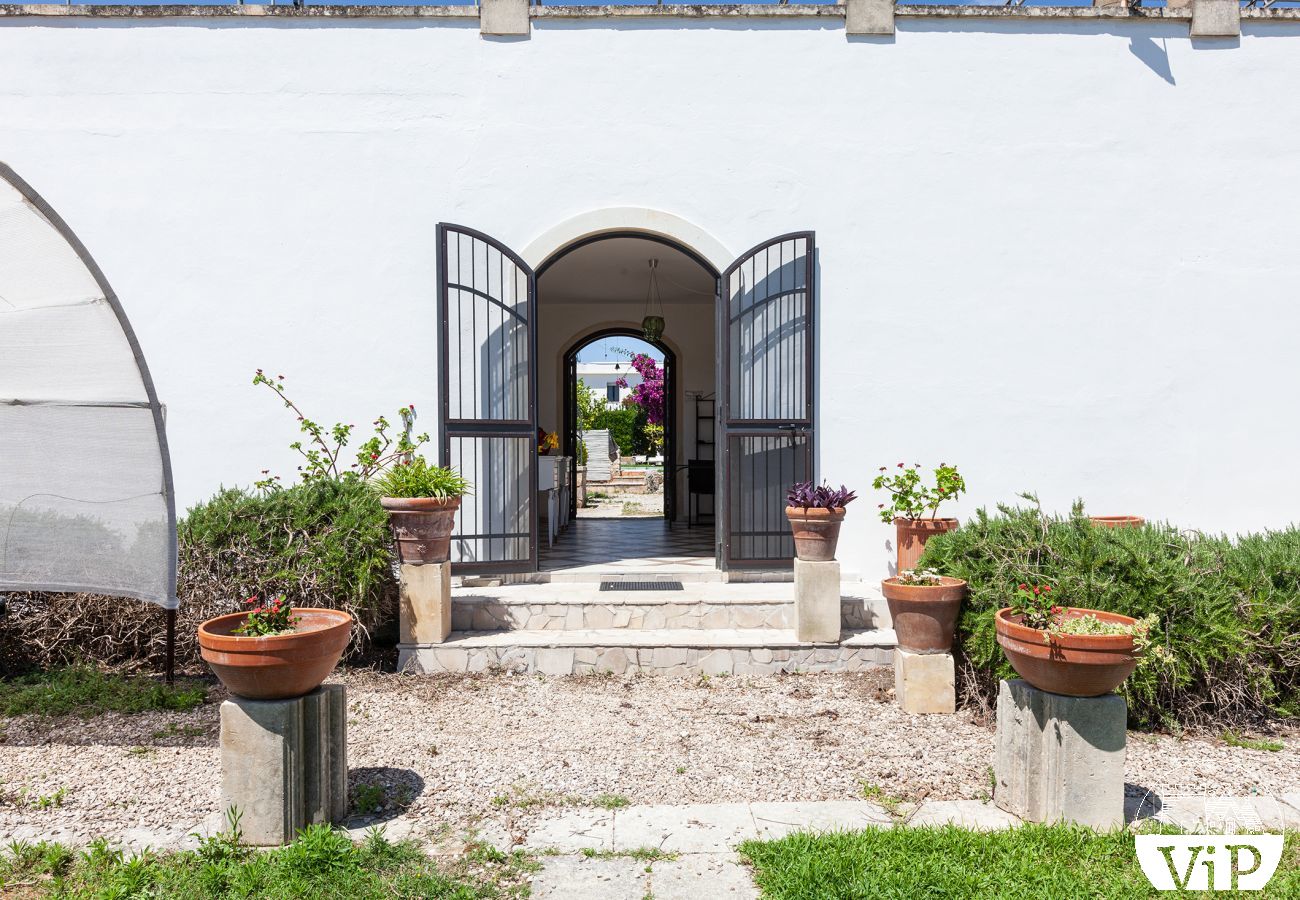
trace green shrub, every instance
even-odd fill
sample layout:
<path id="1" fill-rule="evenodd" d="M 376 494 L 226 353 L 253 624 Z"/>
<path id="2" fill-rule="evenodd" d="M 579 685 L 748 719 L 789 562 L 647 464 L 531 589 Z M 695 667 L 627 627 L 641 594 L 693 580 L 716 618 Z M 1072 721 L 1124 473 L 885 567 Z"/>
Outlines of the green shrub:
<path id="1" fill-rule="evenodd" d="M 291 604 L 348 610 L 360 623 L 350 652 L 355 656 L 366 649 L 369 632 L 392 617 L 396 608 L 396 584 L 392 567 L 391 539 L 387 518 L 372 487 L 358 479 L 334 480 L 321 478 L 264 494 L 229 488 L 189 510 L 179 526 L 179 607 L 177 619 L 177 659 L 180 666 L 198 663 L 197 625 L 205 619 L 246 608 L 242 601 L 255 594 L 265 597 L 284 595 Z M 165 645 L 164 614 L 158 607 L 138 601 L 81 594 L 30 593 L 9 595 L 0 625 L 0 660 L 7 671 L 62 665 L 82 660 L 112 665 L 144 663 L 161 666 Z"/>
<path id="2" fill-rule="evenodd" d="M 618 447 L 621 455 L 629 456 L 634 454 L 636 446 L 636 429 L 639 407 L 624 406 L 614 410 L 604 409 L 596 414 L 593 428 L 597 430 L 607 429 Z"/>
<path id="3" fill-rule="evenodd" d="M 1123 687 L 1132 721 L 1143 726 L 1200 727 L 1255 723 L 1269 717 L 1300 715 L 1300 531 L 1294 528 L 1231 540 L 1178 529 L 1166 524 L 1114 529 L 1094 527 L 1078 502 L 1068 517 L 1045 516 L 1039 508 L 999 506 L 997 516 L 981 510 L 957 531 L 931 538 L 918 566 L 968 580 L 971 589 L 958 626 L 963 696 L 991 706 L 999 678 L 1014 676 L 995 640 L 993 613 L 1011 604 L 1019 582 L 1052 583 L 1063 604 L 1116 612 L 1136 617 L 1154 614 L 1158 621 L 1151 638 L 1170 652 L 1172 661 L 1143 667 Z"/>

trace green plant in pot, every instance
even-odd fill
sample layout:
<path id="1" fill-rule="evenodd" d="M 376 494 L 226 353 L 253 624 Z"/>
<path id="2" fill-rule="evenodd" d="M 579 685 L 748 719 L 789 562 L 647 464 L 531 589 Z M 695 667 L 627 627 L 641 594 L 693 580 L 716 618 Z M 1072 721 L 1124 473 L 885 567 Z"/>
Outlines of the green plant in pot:
<path id="1" fill-rule="evenodd" d="M 841 526 L 846 514 L 845 507 L 856 498 L 855 493 L 844 486 L 832 489 L 828 484 L 816 485 L 810 481 L 795 484 L 788 489 L 786 514 L 792 528 L 797 558 L 806 561 L 834 561 Z"/>
<path id="2" fill-rule="evenodd" d="M 470 492 L 471 484 L 453 469 L 429 464 L 421 456 L 413 455 L 397 461 L 373 482 L 380 496 L 381 505 L 388 511 L 401 563 L 415 565 L 445 562 L 450 556 L 450 538 L 462 497 Z"/>
<path id="3" fill-rule="evenodd" d="M 943 576 L 932 570 L 907 570 L 882 582 L 882 592 L 887 600 L 899 648 L 918 653 L 945 653 L 951 650 L 960 609 L 967 592 L 967 582 L 961 579 Z"/>
<path id="4" fill-rule="evenodd" d="M 1056 597 L 1051 585 L 1022 583 L 1017 587 L 1015 603 L 995 613 L 996 638 L 1011 665 L 1023 679 L 1042 691 L 1077 697 L 1101 696 L 1118 688 L 1139 665 L 1149 660 L 1163 658 L 1167 651 L 1152 644 L 1150 633 L 1158 621 L 1154 615 L 1139 619 L 1104 611 L 1070 607 Z"/>
<path id="5" fill-rule="evenodd" d="M 934 469 L 934 484 L 925 483 L 920 474 L 920 464 L 909 467 L 900 461 L 894 474 L 889 474 L 889 467 L 882 466 L 872 484 L 874 489 L 888 492 L 888 502 L 877 505 L 882 522 L 895 524 L 896 530 L 897 568 L 898 573 L 915 569 L 929 537 L 957 529 L 959 525 L 957 518 L 939 518 L 936 514 L 941 503 L 955 499 L 966 490 L 965 482 L 956 467 L 942 463 Z"/>
<path id="6" fill-rule="evenodd" d="M 351 637 L 353 618 L 342 610 L 290 606 L 282 595 L 262 604 L 259 594 L 244 601 L 250 609 L 209 619 L 198 626 L 198 640 L 201 654 L 227 689 L 237 696 L 258 700 L 277 700 L 302 696 L 316 689 L 336 666 Z"/>

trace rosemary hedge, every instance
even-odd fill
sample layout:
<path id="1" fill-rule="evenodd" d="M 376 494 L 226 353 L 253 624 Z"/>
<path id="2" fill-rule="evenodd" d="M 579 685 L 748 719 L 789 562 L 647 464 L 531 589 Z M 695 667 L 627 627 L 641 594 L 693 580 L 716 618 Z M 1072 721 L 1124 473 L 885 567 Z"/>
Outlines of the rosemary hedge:
<path id="1" fill-rule="evenodd" d="M 1131 721 L 1140 726 L 1170 728 L 1257 724 L 1269 718 L 1300 716 L 1300 530 L 1294 528 L 1230 539 L 1155 523 L 1137 528 L 1106 529 L 1091 525 L 1079 501 L 1067 517 L 1045 515 L 1032 495 L 1025 495 L 1035 506 L 999 506 L 996 516 L 981 510 L 957 531 L 931 538 L 918 566 L 968 580 L 971 589 L 958 626 L 959 687 L 965 700 L 992 708 L 999 678 L 1015 676 L 996 643 L 993 613 L 1010 602 L 1020 582 L 1051 583 L 1065 603 L 1138 617 L 1155 614 L 1160 622 L 1152 635 L 1172 653 L 1171 662 L 1141 667 L 1124 686 Z"/>

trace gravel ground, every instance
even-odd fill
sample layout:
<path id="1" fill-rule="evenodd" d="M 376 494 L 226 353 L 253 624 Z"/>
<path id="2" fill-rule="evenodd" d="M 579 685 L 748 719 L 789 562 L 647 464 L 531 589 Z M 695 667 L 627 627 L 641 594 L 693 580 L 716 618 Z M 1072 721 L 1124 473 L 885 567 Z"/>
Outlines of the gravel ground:
<path id="1" fill-rule="evenodd" d="M 952 717 L 911 717 L 892 704 L 892 671 L 859 674 L 692 679 L 486 675 L 431 677 L 349 672 L 342 679 L 350 689 L 349 758 L 352 782 L 382 785 L 388 806 L 366 820 L 390 821 L 393 832 L 436 832 L 478 825 L 490 833 L 520 835 L 535 818 L 563 806 L 623 803 L 640 804 L 859 799 L 865 782 L 902 801 L 982 798 L 988 790 L 994 734 L 962 712 Z M 79 843 L 99 834 L 122 838 L 166 832 L 176 842 L 219 813 L 218 687 L 207 705 L 190 713 L 160 713 L 53 722 L 26 717 L 4 720 L 0 764 L 0 838 L 44 836 Z M 1281 733 L 1286 749 L 1276 753 L 1230 747 L 1218 740 L 1130 734 L 1126 780 L 1140 793 L 1238 796 L 1300 792 L 1300 729 Z"/>

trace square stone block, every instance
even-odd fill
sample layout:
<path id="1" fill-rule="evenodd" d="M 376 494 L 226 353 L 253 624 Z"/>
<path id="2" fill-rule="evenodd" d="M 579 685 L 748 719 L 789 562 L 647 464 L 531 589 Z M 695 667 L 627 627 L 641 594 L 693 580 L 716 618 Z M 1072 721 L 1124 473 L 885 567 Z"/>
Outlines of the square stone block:
<path id="1" fill-rule="evenodd" d="M 451 563 L 443 563 L 400 566 L 399 645 L 414 646 L 442 643 L 450 633 L 452 622 L 451 597 Z"/>
<path id="2" fill-rule="evenodd" d="M 840 585 L 840 565 L 837 561 L 819 562 L 804 561 L 796 558 L 794 564 L 795 608 L 794 612 L 795 634 L 798 641 L 821 643 L 838 643 L 840 636 L 841 610 Z"/>
<path id="3" fill-rule="evenodd" d="M 896 694 L 899 705 L 904 711 L 914 714 L 953 714 L 956 710 L 955 679 L 955 664 L 951 654 L 944 653 L 926 654 L 911 652 L 900 648 L 894 650 L 894 663 Z"/>
<path id="4" fill-rule="evenodd" d="M 223 808 L 237 807 L 241 814 L 240 824 L 246 843 L 256 846 L 277 846 L 292 841 L 298 830 L 310 824 L 341 821 L 347 810 L 346 693 L 343 685 L 326 685 L 303 697 L 277 701 L 257 701 L 234 697 L 221 704 L 220 744 L 222 768 Z"/>
<path id="5" fill-rule="evenodd" d="M 995 805 L 1027 821 L 1045 822 L 1067 821 L 1099 829 L 1110 829 L 1124 824 L 1124 768 L 1126 749 L 1126 703 L 1119 694 L 1093 698 L 1073 698 L 1041 691 L 1019 679 L 1000 682 L 997 712 Z"/>

